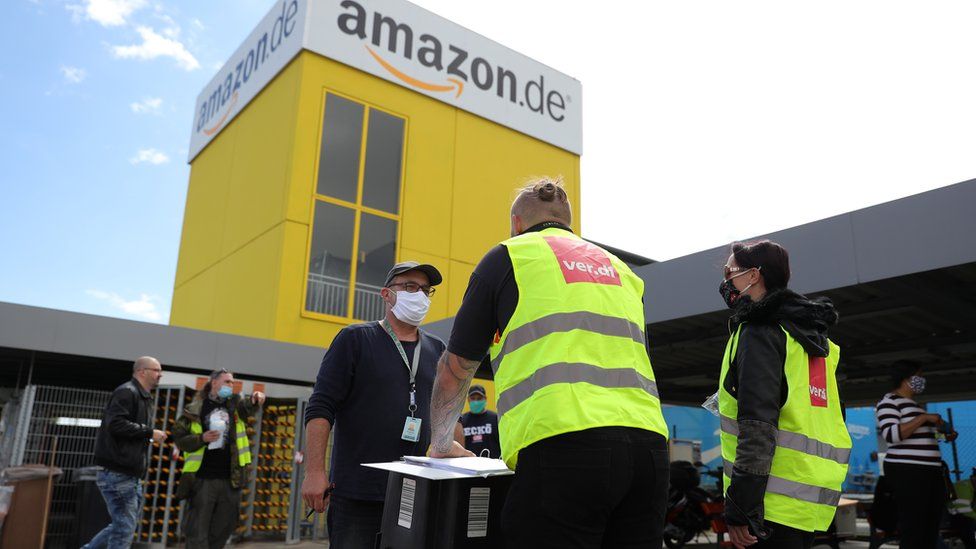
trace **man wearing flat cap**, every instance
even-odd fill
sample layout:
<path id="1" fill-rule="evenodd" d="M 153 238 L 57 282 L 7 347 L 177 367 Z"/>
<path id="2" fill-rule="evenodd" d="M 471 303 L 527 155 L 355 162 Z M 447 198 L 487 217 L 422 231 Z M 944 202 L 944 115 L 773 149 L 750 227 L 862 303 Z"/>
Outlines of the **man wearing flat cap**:
<path id="1" fill-rule="evenodd" d="M 302 497 L 307 506 L 321 512 L 328 508 L 327 520 L 331 549 L 373 548 L 376 535 L 380 530 L 387 480 L 386 471 L 360 467 L 361 463 L 394 461 L 405 455 L 425 456 L 430 442 L 429 407 L 437 361 L 445 349 L 444 341 L 418 328 L 428 311 L 436 287 L 443 280 L 435 266 L 409 261 L 396 264 L 390 271 L 380 294 L 385 303 L 384 319 L 348 326 L 339 332 L 324 356 L 305 415 L 306 428 L 305 477 L 302 486 Z M 325 477 L 325 454 L 330 433 L 334 433 L 330 478 Z M 324 494 L 334 484 L 330 495 Z"/>

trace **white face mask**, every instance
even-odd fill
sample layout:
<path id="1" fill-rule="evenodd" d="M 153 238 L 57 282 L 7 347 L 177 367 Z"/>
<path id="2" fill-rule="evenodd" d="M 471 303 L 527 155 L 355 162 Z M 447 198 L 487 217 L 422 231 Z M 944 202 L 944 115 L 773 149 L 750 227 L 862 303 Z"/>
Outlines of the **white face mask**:
<path id="1" fill-rule="evenodd" d="M 429 309 L 430 303 L 430 299 L 424 292 L 420 291 L 414 292 L 396 291 L 396 301 L 391 311 L 397 319 L 411 325 L 418 326 L 424 319 Z"/>

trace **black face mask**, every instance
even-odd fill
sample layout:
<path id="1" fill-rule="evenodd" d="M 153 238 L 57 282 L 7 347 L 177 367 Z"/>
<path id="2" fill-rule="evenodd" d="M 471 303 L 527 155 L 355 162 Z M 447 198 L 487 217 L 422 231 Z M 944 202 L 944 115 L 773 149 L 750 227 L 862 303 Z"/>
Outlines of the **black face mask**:
<path id="1" fill-rule="evenodd" d="M 744 297 L 748 300 L 748 296 L 742 296 L 742 292 L 747 290 L 753 286 L 750 284 L 742 291 L 739 290 L 734 286 L 733 279 L 746 273 L 749 270 L 747 270 L 721 282 L 719 286 L 719 292 L 728 308 L 734 308 Z"/>
<path id="2" fill-rule="evenodd" d="M 719 292 L 728 308 L 734 308 L 742 293 L 734 286 L 732 279 L 728 279 L 720 283 L 719 288 Z"/>

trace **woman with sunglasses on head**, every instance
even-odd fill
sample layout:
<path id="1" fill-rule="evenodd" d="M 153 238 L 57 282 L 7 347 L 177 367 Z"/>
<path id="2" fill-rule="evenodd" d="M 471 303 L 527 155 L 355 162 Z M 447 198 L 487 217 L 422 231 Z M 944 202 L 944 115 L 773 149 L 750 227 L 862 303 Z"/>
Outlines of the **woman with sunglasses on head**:
<path id="1" fill-rule="evenodd" d="M 722 452 L 725 472 L 726 516 L 730 539 L 737 548 L 751 547 L 792 549 L 812 547 L 815 531 L 826 531 L 833 518 L 847 470 L 851 442 L 842 415 L 835 374 L 840 350 L 828 337 L 827 331 L 839 317 L 827 298 L 810 299 L 787 289 L 790 273 L 788 252 L 779 244 L 766 240 L 753 243 L 732 245 L 719 291 L 728 307 L 733 311 L 729 321 L 730 338 L 722 362 L 718 394 Z"/>

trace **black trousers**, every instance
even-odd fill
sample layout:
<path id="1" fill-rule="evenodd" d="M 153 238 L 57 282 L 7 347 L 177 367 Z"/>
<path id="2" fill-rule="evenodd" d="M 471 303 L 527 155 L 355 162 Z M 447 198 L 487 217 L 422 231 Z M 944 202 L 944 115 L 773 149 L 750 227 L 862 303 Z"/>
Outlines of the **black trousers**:
<path id="1" fill-rule="evenodd" d="M 900 539 L 900 547 L 907 549 L 931 549 L 936 547 L 941 517 L 946 506 L 946 496 L 944 478 L 940 467 L 932 466 L 892 463 L 885 461 L 884 466 L 884 474 L 888 477 L 897 507 Z"/>
<path id="2" fill-rule="evenodd" d="M 376 538 L 381 529 L 384 502 L 349 499 L 332 496 L 327 512 L 326 518 L 330 541 L 330 549 L 374 549 Z"/>
<path id="3" fill-rule="evenodd" d="M 529 446 L 520 452 L 515 477 L 502 512 L 502 526 L 507 542 L 506 549 L 539 548 L 594 548 L 660 548 L 667 504 L 669 461 L 666 441 L 663 436 L 646 430 L 620 427 L 606 427 L 565 434 L 545 439 Z"/>
<path id="4" fill-rule="evenodd" d="M 771 536 L 765 540 L 761 540 L 749 549 L 808 549 L 812 547 L 814 540 L 814 533 L 800 530 L 784 525 L 776 523 L 770 521 L 766 521 L 766 525 L 771 531 Z"/>

